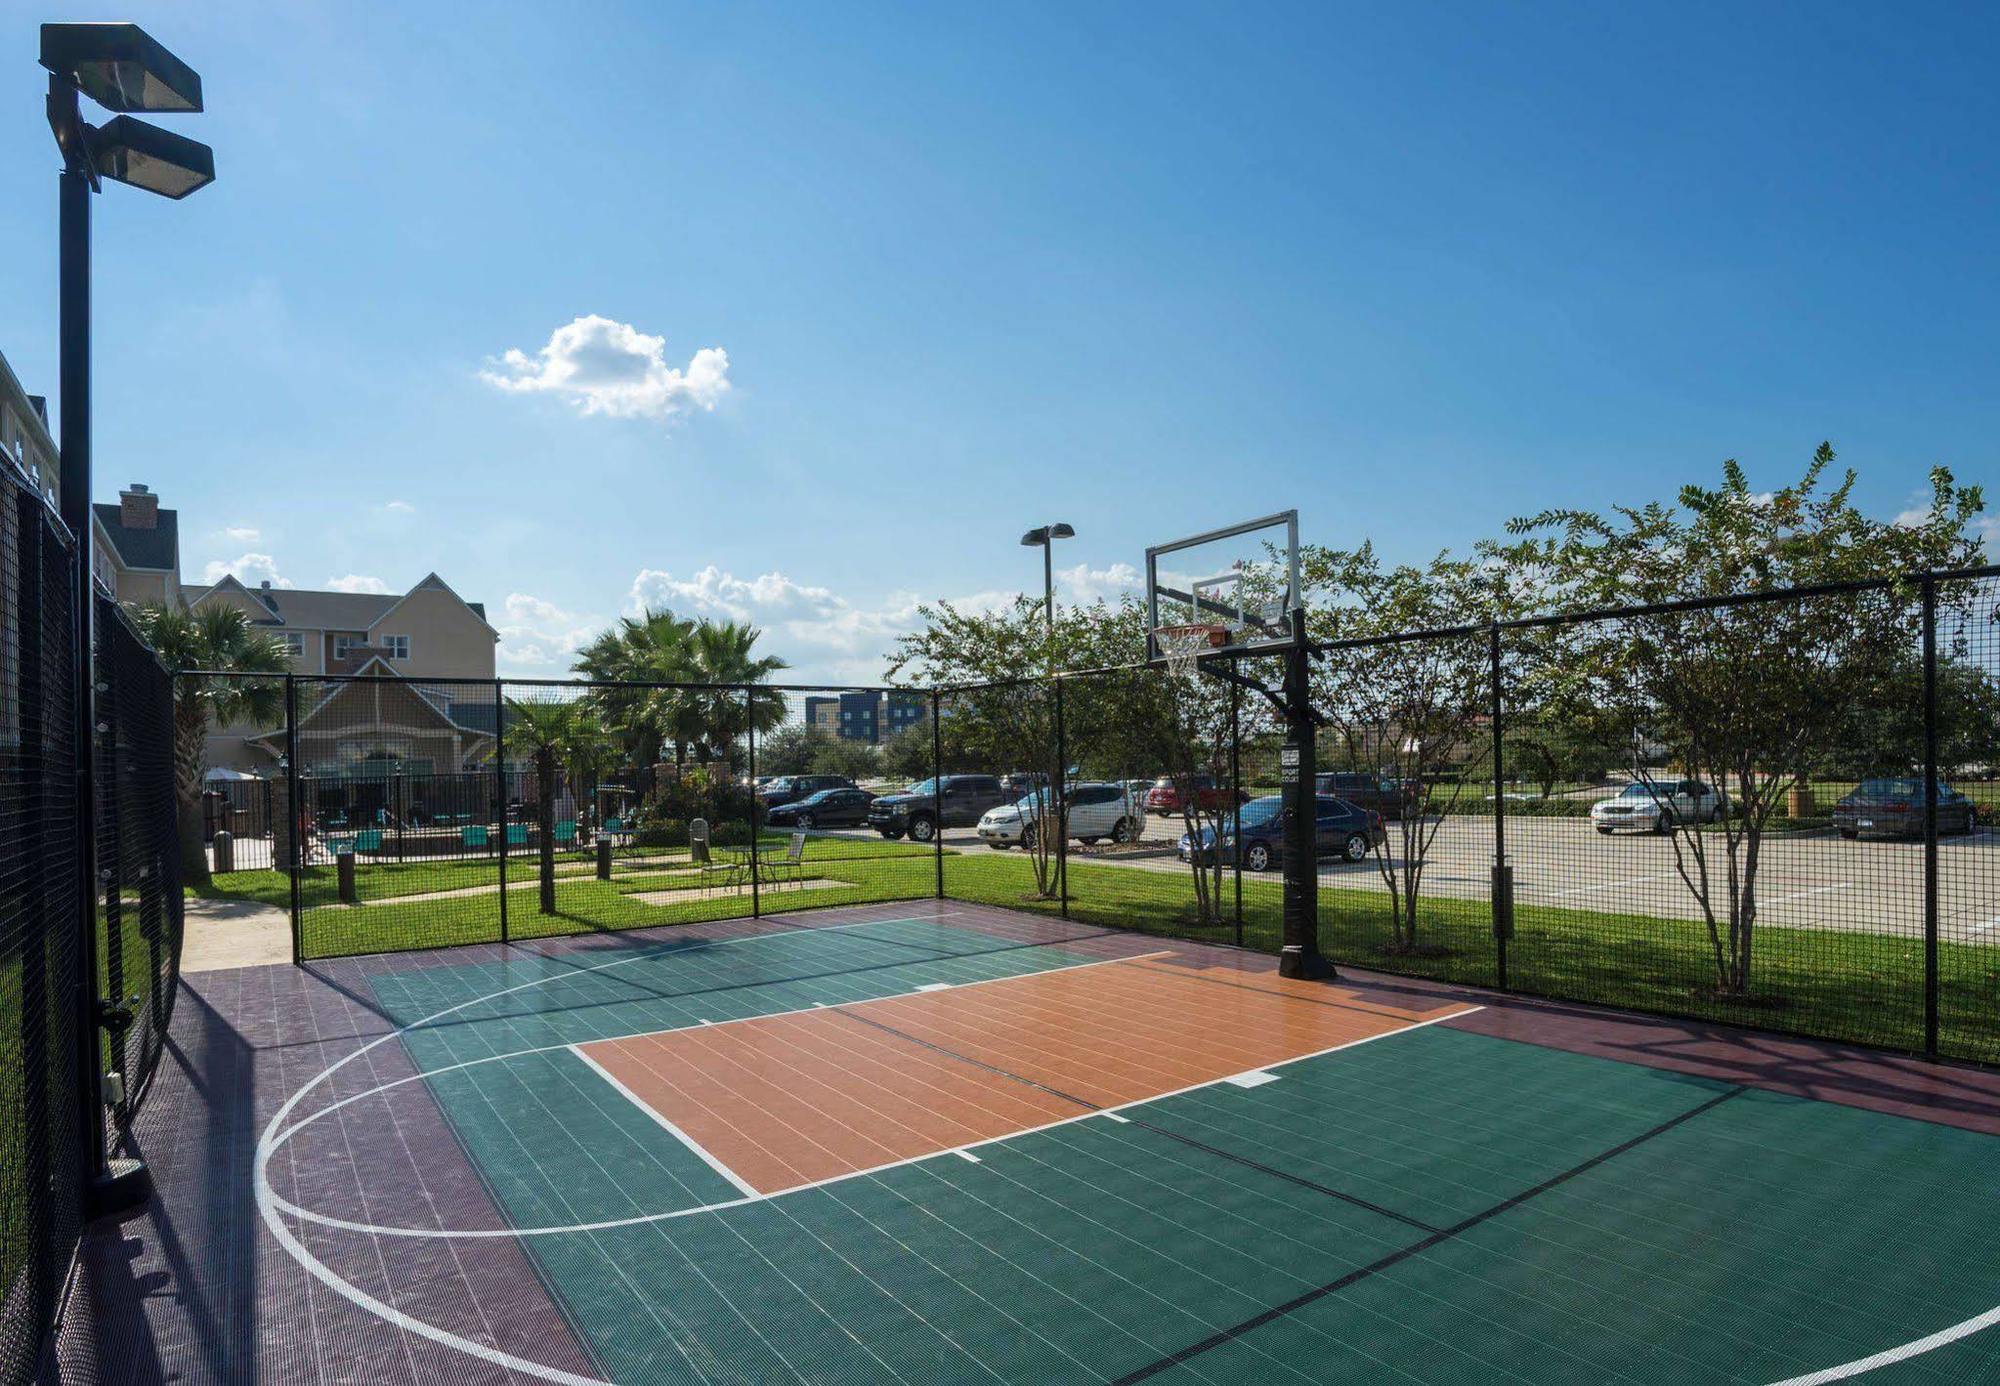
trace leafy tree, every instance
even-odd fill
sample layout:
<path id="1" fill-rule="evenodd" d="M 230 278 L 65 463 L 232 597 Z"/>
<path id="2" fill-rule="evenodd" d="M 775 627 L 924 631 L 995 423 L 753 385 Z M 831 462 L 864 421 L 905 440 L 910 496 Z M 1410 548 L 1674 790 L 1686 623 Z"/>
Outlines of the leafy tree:
<path id="1" fill-rule="evenodd" d="M 280 722 L 285 715 L 282 684 L 269 676 L 282 674 L 290 668 L 289 656 L 276 640 L 258 630 L 241 609 L 211 606 L 198 613 L 177 606 L 146 604 L 132 610 L 135 625 L 169 669 L 207 670 L 244 677 L 175 679 L 174 702 L 174 758 L 178 825 L 184 880 L 205 887 L 211 879 L 202 836 L 201 797 L 205 787 L 207 738 L 212 728 L 245 721 L 264 727 Z"/>
<path id="2" fill-rule="evenodd" d="M 1477 765 L 1489 763 L 1490 649 L 1482 634 L 1392 642 L 1386 637 L 1488 623 L 1500 616 L 1506 587 L 1491 564 L 1442 552 L 1423 565 L 1385 566 L 1367 542 L 1352 551 L 1302 546 L 1301 577 L 1307 596 L 1309 633 L 1320 642 L 1336 642 L 1315 674 L 1312 697 L 1326 728 L 1320 737 L 1343 763 L 1402 783 L 1402 809 L 1392 826 L 1391 851 L 1375 853 L 1376 866 L 1390 895 L 1393 951 L 1406 952 L 1420 948 L 1420 902 L 1429 855 L 1447 818 L 1466 791 L 1462 779 L 1480 780 Z M 1384 642 L 1350 647 L 1337 643 L 1381 638 Z"/>
<path id="3" fill-rule="evenodd" d="M 1541 800 L 1551 800 L 1558 785 L 1601 782 L 1611 768 L 1626 763 L 1630 751 L 1612 739 L 1591 734 L 1588 728 L 1565 723 L 1561 719 L 1521 706 L 1527 699 L 1510 685 L 1508 703 L 1504 713 L 1504 764 L 1509 780 L 1524 780 L 1536 786 Z"/>
<path id="4" fill-rule="evenodd" d="M 1880 679 L 1850 709 L 1829 753 L 1828 770 L 1839 777 L 1859 779 L 1877 775 L 1919 772 L 1924 756 L 1923 674 L 1920 650 L 1912 646 L 1892 656 Z M 1941 774 L 1990 761 L 2000 743 L 2000 678 L 1971 659 L 1962 631 L 1956 641 L 1941 630 L 1937 674 L 1938 761 Z"/>
<path id="5" fill-rule="evenodd" d="M 1973 564 L 1979 553 L 1971 528 L 1983 504 L 1978 486 L 1959 486 L 1943 467 L 1932 470 L 1928 506 L 1896 522 L 1876 521 L 1854 506 L 1852 470 L 1827 485 L 1834 450 L 1822 443 L 1799 483 L 1768 494 L 1753 493 L 1739 464 L 1725 462 L 1720 487 L 1685 486 L 1677 504 L 1619 508 L 1610 516 L 1560 508 L 1511 522 L 1512 544 L 1488 548 L 1554 600 L 1573 608 L 1651 605 L 1792 587 L 1894 579 L 1887 588 L 1693 609 L 1551 628 L 1534 642 L 1527 656 L 1553 705 L 1621 736 L 1637 760 L 1658 760 L 1719 787 L 1732 810 L 1718 826 L 1669 822 L 1677 871 L 1706 920 L 1718 993 L 1742 998 L 1752 992 L 1758 873 L 1765 832 L 1793 786 L 1823 771 L 1853 713 L 1906 662 L 1919 636 L 1914 572 Z"/>
<path id="6" fill-rule="evenodd" d="M 822 744 L 815 745 L 808 769 L 812 773 L 845 776 L 858 782 L 875 777 L 880 771 L 880 755 L 873 743 L 840 737 L 826 737 Z"/>
<path id="7" fill-rule="evenodd" d="M 907 781 L 919 780 L 931 775 L 934 749 L 929 709 L 921 720 L 891 735 L 881 746 L 880 773 L 892 779 Z"/>
<path id="8" fill-rule="evenodd" d="M 757 741 L 757 769 L 759 774 L 784 775 L 807 773 L 812 769 L 816 753 L 834 738 L 823 728 L 802 723 L 784 725 Z"/>

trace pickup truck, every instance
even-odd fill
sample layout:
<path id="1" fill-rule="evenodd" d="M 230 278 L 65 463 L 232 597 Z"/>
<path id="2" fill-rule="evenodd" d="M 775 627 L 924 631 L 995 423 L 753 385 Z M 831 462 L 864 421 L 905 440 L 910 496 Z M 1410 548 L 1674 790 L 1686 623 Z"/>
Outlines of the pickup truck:
<path id="1" fill-rule="evenodd" d="M 886 795 L 875 800 L 868 810 L 868 825 L 890 840 L 907 835 L 914 842 L 927 843 L 933 841 L 940 827 L 967 827 L 975 825 L 988 811 L 1015 798 L 996 775 L 958 774 L 922 781 L 901 794 Z"/>

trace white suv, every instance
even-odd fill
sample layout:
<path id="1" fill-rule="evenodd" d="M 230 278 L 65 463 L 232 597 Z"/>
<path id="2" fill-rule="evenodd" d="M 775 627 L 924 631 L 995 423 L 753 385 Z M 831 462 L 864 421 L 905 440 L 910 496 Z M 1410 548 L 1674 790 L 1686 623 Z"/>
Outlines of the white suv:
<path id="1" fill-rule="evenodd" d="M 1089 846 L 1106 837 L 1122 844 L 1136 840 L 1142 831 L 1143 812 L 1126 787 L 1118 784 L 1084 783 L 1070 786 L 1066 792 L 1069 836 Z M 988 811 L 977 824 L 979 838 L 998 851 L 1018 845 L 1031 847 L 1047 807 L 1039 794 L 1030 794 L 1013 803 Z"/>
<path id="2" fill-rule="evenodd" d="M 1666 833 L 1679 823 L 1709 823 L 1721 821 L 1726 809 L 1725 802 L 1713 787 L 1697 780 L 1663 779 L 1631 782 L 1619 795 L 1596 802 L 1590 809 L 1590 820 L 1599 833 L 1609 834 L 1622 829 Z"/>

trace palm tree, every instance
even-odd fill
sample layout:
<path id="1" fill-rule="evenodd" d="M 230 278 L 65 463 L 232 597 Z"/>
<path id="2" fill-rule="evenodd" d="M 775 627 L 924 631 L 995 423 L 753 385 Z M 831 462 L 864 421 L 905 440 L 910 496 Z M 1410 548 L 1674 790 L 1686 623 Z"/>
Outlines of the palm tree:
<path id="1" fill-rule="evenodd" d="M 750 729 L 765 735 L 784 723 L 788 712 L 782 693 L 753 687 L 747 697 L 736 688 L 689 690 L 690 713 L 686 722 L 692 741 L 701 747 L 707 760 L 728 759 L 731 746 Z M 789 665 L 777 656 L 756 656 L 753 649 L 762 632 L 747 623 L 703 621 L 696 627 L 686 645 L 686 675 L 690 683 L 724 685 L 754 685 L 766 682 Z"/>
<path id="2" fill-rule="evenodd" d="M 589 725 L 589 714 L 574 703 L 530 702 L 508 699 L 509 720 L 503 737 L 507 747 L 528 757 L 535 767 L 538 787 L 537 808 L 541 913 L 556 914 L 554 842 L 554 807 L 558 765 L 569 761 L 579 740 L 579 728 Z"/>
<path id="3" fill-rule="evenodd" d="M 284 717 L 282 684 L 272 677 L 289 671 L 291 658 L 274 638 L 255 627 L 242 609 L 215 606 L 196 613 L 175 605 L 147 604 L 133 609 L 134 623 L 170 670 L 202 670 L 240 677 L 177 677 L 174 682 L 174 751 L 177 815 L 184 879 L 204 887 L 211 881 L 202 835 L 201 800 L 205 782 L 207 738 L 212 728 L 246 721 L 268 727 Z"/>
<path id="4" fill-rule="evenodd" d="M 647 608 L 640 616 L 622 618 L 617 625 L 603 632 L 580 651 L 572 669 L 582 676 L 612 684 L 645 684 L 684 681 L 685 648 L 696 623 L 664 609 Z M 637 687 L 606 687 L 593 694 L 605 725 L 612 728 L 632 763 L 646 766 L 658 760 L 679 719 L 674 691 Z M 677 760 L 685 755 L 685 742 L 676 741 Z"/>

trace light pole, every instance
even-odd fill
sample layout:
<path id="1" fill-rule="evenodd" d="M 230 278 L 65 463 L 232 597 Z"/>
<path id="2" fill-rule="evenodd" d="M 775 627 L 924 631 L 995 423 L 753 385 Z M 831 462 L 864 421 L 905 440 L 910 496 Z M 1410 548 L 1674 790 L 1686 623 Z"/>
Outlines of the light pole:
<path id="1" fill-rule="evenodd" d="M 59 202 L 60 513 L 76 545 L 73 737 L 76 749 L 75 830 L 79 846 L 81 887 L 77 1032 L 85 1215 L 93 1218 L 133 1206 L 146 1198 L 151 1182 L 142 1161 L 109 1159 L 103 1133 L 99 1031 L 130 1017 L 97 996 L 95 806 L 94 799 L 95 701 L 91 487 L 90 197 L 107 177 L 176 200 L 213 181 L 213 156 L 208 147 L 124 114 L 128 112 L 200 112 L 202 103 L 200 76 L 132 23 L 60 23 L 40 26 L 40 62 L 50 73 L 46 111 L 63 160 Z M 86 95 L 116 116 L 99 127 L 84 121 L 79 98 Z"/>
<path id="2" fill-rule="evenodd" d="M 1056 646 L 1053 589 L 1053 544 L 1055 540 L 1075 537 L 1075 531 L 1067 523 L 1056 523 L 1030 530 L 1021 537 L 1020 544 L 1027 547 L 1040 547 L 1044 554 L 1045 597 L 1044 601 L 1050 673 L 1055 673 Z"/>

